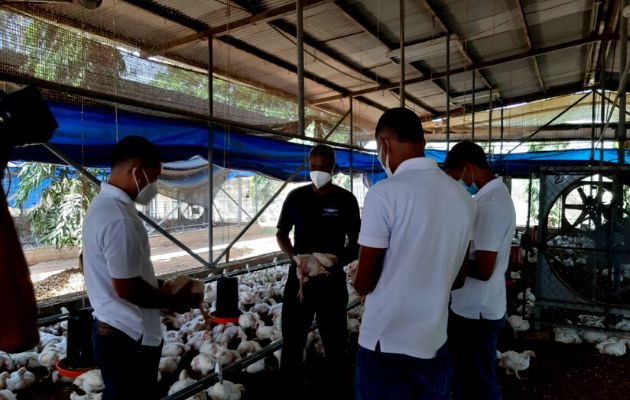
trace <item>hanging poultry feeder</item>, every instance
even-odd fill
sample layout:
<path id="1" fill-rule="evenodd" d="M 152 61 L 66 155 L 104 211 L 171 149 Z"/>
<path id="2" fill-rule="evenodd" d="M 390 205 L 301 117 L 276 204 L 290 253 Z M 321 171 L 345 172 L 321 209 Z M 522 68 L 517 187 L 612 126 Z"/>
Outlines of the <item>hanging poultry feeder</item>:
<path id="1" fill-rule="evenodd" d="M 60 375 L 69 378 L 74 378 L 96 367 L 93 354 L 92 331 L 93 318 L 89 310 L 74 310 L 69 313 L 68 321 L 67 344 L 67 357 L 61 360 L 56 364 Z"/>
<path id="2" fill-rule="evenodd" d="M 217 282 L 216 310 L 210 313 L 210 323 L 217 324 L 238 323 L 239 316 L 242 314 L 238 306 L 239 299 L 238 292 L 238 279 L 235 277 L 221 277 Z"/>

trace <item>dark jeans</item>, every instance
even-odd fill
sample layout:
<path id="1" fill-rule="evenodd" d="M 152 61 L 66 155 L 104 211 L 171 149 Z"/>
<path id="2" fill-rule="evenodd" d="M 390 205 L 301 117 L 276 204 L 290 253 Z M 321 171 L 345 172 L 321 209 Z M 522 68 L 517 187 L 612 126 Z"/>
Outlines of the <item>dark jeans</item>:
<path id="1" fill-rule="evenodd" d="M 285 396 L 290 395 L 294 396 L 303 383 L 303 355 L 308 333 L 315 315 L 324 348 L 331 394 L 338 393 L 342 390 L 345 376 L 345 351 L 347 339 L 347 331 L 346 308 L 348 300 L 348 294 L 345 282 L 345 275 L 340 270 L 328 276 L 319 276 L 311 279 L 304 284 L 303 290 L 304 298 L 302 302 L 298 297 L 299 283 L 295 271 L 295 267 L 291 267 L 284 292 L 282 315 L 282 326 L 283 344 L 281 365 L 286 391 Z"/>
<path id="2" fill-rule="evenodd" d="M 496 320 L 474 320 L 462 317 L 452 312 L 449 317 L 449 347 L 452 353 L 453 361 L 453 399 L 458 400 L 472 399 L 477 400 L 501 400 L 501 390 L 496 379 L 496 347 L 497 337 L 504 324 L 504 319 Z"/>
<path id="3" fill-rule="evenodd" d="M 450 400 L 450 377 L 451 373 L 449 352 L 446 344 L 438 350 L 435 359 L 422 359 L 400 354 L 386 353 L 381 352 L 378 344 L 376 350 L 372 351 L 359 346 L 356 369 L 355 384 L 355 400 L 405 400 L 409 399 L 428 400 Z"/>
<path id="4" fill-rule="evenodd" d="M 102 400 L 149 399 L 157 399 L 157 375 L 162 345 L 155 347 L 142 345 L 140 340 L 136 341 L 121 331 L 106 324 L 99 323 L 95 318 L 93 328 L 93 334 L 94 354 L 96 362 L 101 371 L 105 386 Z"/>

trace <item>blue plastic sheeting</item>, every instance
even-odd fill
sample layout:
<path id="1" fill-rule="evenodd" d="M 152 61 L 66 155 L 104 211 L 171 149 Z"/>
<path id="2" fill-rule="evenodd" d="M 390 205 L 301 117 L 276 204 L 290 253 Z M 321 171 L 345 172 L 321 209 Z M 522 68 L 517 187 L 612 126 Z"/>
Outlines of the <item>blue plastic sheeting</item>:
<path id="1" fill-rule="evenodd" d="M 130 135 L 140 135 L 149 139 L 161 149 L 167 161 L 176 161 L 189 159 L 195 156 L 207 157 L 208 134 L 207 125 L 188 121 L 163 118 L 119 111 L 117 118 L 114 110 L 57 103 L 50 103 L 51 110 L 60 125 L 50 141 L 82 165 L 90 167 L 104 167 L 108 165 L 111 147 L 116 141 L 116 134 L 120 138 Z M 226 131 L 220 126 L 214 126 L 213 162 L 221 167 L 237 170 L 255 172 L 274 178 L 285 180 L 306 160 L 310 147 L 257 136 L 236 130 Z M 527 177 L 531 168 L 540 166 L 581 165 L 598 164 L 599 150 L 595 154 L 595 161 L 591 161 L 591 149 L 508 154 L 503 159 L 496 155 L 491 161 L 494 170 L 501 174 L 517 177 Z M 352 155 L 353 172 L 364 175 L 369 185 L 386 177 L 374 154 L 354 151 Z M 60 163 L 59 159 L 42 146 L 31 146 L 15 150 L 11 156 L 12 160 L 34 161 Z M 336 149 L 339 172 L 348 173 L 350 166 L 348 150 Z M 427 150 L 426 155 L 442 163 L 447 152 L 438 150 Z M 616 149 L 605 150 L 604 158 L 605 164 L 616 163 L 617 157 Z M 295 181 L 305 181 L 309 180 L 308 169 L 302 169 Z"/>
<path id="2" fill-rule="evenodd" d="M 207 125 L 194 122 L 143 115 L 119 111 L 117 118 L 114 110 L 57 103 L 49 103 L 51 110 L 59 125 L 50 142 L 58 146 L 62 151 L 81 164 L 88 167 L 103 167 L 108 166 L 111 148 L 116 141 L 116 134 L 120 138 L 130 135 L 138 135 L 146 137 L 158 146 L 162 151 L 166 161 L 175 161 L 187 159 L 196 156 L 207 158 L 208 130 Z M 252 135 L 238 130 L 225 131 L 222 126 L 214 126 L 213 163 L 225 168 L 257 172 L 267 176 L 284 180 L 306 159 L 310 147 Z M 54 163 L 61 163 L 59 159 L 42 146 L 30 146 L 25 148 L 17 149 L 11 155 L 11 160 L 36 161 Z M 372 154 L 353 152 L 353 170 L 360 173 L 382 172 L 381 166 Z M 337 162 L 341 172 L 348 172 L 350 167 L 348 150 L 337 150 Z M 308 169 L 304 169 L 296 178 L 297 182 L 308 180 Z"/>

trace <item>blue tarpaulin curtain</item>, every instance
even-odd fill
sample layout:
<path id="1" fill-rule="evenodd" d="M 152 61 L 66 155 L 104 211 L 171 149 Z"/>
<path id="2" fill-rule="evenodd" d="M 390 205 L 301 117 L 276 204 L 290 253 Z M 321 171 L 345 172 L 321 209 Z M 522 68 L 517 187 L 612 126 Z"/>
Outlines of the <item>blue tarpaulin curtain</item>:
<path id="1" fill-rule="evenodd" d="M 107 167 L 112 146 L 116 141 L 116 134 L 120 138 L 130 135 L 145 136 L 160 148 L 167 161 L 185 160 L 195 156 L 207 157 L 208 129 L 206 124 L 189 121 L 152 116 L 123 111 L 116 112 L 111 109 L 50 102 L 50 109 L 60 125 L 50 141 L 76 161 L 87 167 Z M 222 126 L 214 125 L 213 161 L 216 165 L 233 170 L 252 171 L 274 178 L 286 180 L 305 159 L 311 147 L 254 135 L 241 130 L 232 129 L 228 132 Z M 585 165 L 598 162 L 599 150 L 595 162 L 590 161 L 591 149 L 574 150 L 550 151 L 510 154 L 501 159 L 498 155 L 491 158 L 492 167 L 499 173 L 516 177 L 527 177 L 531 167 L 555 165 Z M 364 174 L 368 182 L 373 183 L 383 179 L 385 175 L 374 154 L 354 151 L 352 155 L 353 171 L 358 174 Z M 42 146 L 31 146 L 14 150 L 11 156 L 12 160 L 34 161 L 54 163 L 60 163 L 59 159 Z M 350 150 L 336 149 L 337 164 L 339 172 L 348 173 L 350 168 Z M 434 159 L 440 163 L 444 161 L 446 151 L 427 150 L 426 156 Z M 604 163 L 617 163 L 617 154 L 615 148 L 604 151 Z M 308 170 L 304 169 L 297 177 L 296 181 L 308 181 Z"/>

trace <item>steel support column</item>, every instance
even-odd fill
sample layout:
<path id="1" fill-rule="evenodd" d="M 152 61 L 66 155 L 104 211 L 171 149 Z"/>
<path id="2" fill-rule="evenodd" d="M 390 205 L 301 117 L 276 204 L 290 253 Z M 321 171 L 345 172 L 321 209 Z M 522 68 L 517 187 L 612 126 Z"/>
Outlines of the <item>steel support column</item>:
<path id="1" fill-rule="evenodd" d="M 213 153 L 214 135 L 212 122 L 209 119 L 208 124 L 208 153 L 207 157 L 208 165 L 208 221 L 208 262 L 212 266 L 213 255 L 212 251 L 214 242 L 213 229 L 213 219 L 214 215 L 213 208 L 213 202 L 214 198 L 213 193 L 214 180 L 213 169 Z M 213 109 L 213 41 L 212 37 L 209 37 L 207 46 L 208 50 L 208 68 L 207 72 L 208 88 L 208 115 L 211 120 L 214 116 Z"/>
<path id="2" fill-rule="evenodd" d="M 305 103 L 304 96 L 304 51 L 303 22 L 304 0 L 296 0 L 296 23 L 297 56 L 297 66 L 298 106 L 298 130 L 297 134 L 301 136 L 305 136 L 305 112 L 304 107 Z"/>
<path id="3" fill-rule="evenodd" d="M 405 54 L 405 0 L 400 0 L 399 2 L 400 22 L 399 20 L 400 26 L 400 82 L 399 91 L 400 107 L 405 107 L 405 62 L 406 64 Z"/>

